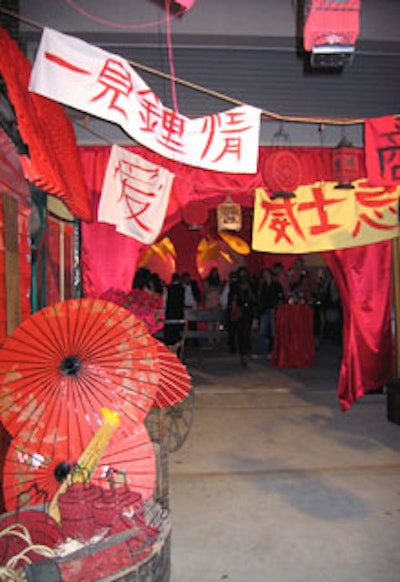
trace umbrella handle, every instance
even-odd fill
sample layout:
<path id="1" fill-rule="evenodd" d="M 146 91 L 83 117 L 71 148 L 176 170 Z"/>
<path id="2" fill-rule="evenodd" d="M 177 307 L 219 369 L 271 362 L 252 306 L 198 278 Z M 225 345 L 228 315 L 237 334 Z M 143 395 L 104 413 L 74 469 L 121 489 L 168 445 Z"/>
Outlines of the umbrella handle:
<path id="1" fill-rule="evenodd" d="M 117 412 L 110 410 L 102 407 L 101 411 L 104 421 L 102 425 L 85 448 L 75 465 L 73 470 L 70 475 L 61 485 L 51 501 L 48 511 L 49 515 L 60 524 L 61 518 L 58 504 L 59 496 L 66 492 L 68 486 L 72 483 L 89 481 L 93 472 L 105 450 L 113 433 L 119 425 L 120 420 Z"/>

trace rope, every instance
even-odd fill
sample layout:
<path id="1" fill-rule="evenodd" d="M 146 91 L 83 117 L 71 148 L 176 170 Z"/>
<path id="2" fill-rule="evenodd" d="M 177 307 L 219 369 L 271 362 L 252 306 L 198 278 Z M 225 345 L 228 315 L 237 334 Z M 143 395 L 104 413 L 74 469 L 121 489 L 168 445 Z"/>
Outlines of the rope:
<path id="1" fill-rule="evenodd" d="M 163 24 L 167 19 L 162 19 L 155 21 L 139 24 L 122 24 L 118 23 L 93 15 L 86 11 L 82 8 L 76 5 L 76 3 L 71 0 L 64 0 L 70 7 L 83 16 L 87 18 L 92 21 L 97 22 L 109 27 L 120 29 L 125 29 L 134 30 L 138 29 L 151 27 Z M 176 18 L 182 15 L 185 11 L 185 7 L 183 9 L 171 16 L 171 18 Z"/>
<path id="2" fill-rule="evenodd" d="M 10 581 L 21 582 L 26 580 L 25 574 L 21 568 L 16 569 L 18 562 L 22 560 L 30 565 L 31 561 L 27 554 L 32 551 L 41 556 L 48 558 L 53 558 L 55 555 L 54 551 L 50 548 L 44 545 L 38 544 L 33 544 L 29 531 L 23 524 L 16 523 L 0 531 L 0 539 L 7 536 L 13 536 L 21 539 L 28 545 L 17 554 L 11 557 L 5 565 L 0 567 L 0 581 Z"/>
<path id="3" fill-rule="evenodd" d="M 175 79 L 175 69 L 173 55 L 172 37 L 171 28 L 171 0 L 165 0 L 165 6 L 167 14 L 166 26 L 167 32 L 167 40 L 168 54 L 169 66 L 171 78 L 171 89 L 173 106 L 175 111 L 178 112 L 178 105 L 176 88 Z"/>
<path id="4" fill-rule="evenodd" d="M 321 124 L 346 126 L 363 124 L 367 118 L 344 118 L 322 117 L 312 117 L 284 115 L 265 109 L 261 109 L 261 114 L 264 119 L 269 120 L 309 124 Z M 247 104 L 242 101 L 219 92 L 171 75 L 154 68 L 147 66 L 132 60 L 128 60 L 129 64 L 139 69 L 174 82 L 204 94 L 224 101 L 237 106 L 242 106 Z M 37 22 L 17 14 L 5 8 L 0 8 L 0 12 L 17 19 L 35 28 L 42 30 L 44 26 Z M 395 118 L 400 116 L 400 113 L 394 113 Z"/>

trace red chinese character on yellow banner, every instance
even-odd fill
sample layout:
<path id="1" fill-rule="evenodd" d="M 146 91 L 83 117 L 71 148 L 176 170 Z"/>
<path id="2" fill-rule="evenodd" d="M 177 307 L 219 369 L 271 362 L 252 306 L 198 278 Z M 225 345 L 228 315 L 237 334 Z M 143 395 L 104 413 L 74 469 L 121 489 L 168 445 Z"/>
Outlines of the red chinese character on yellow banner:
<path id="1" fill-rule="evenodd" d="M 398 200 L 400 188 L 393 187 L 385 188 L 371 188 L 365 179 L 355 182 L 355 188 L 344 191 L 335 188 L 335 183 L 317 183 L 312 185 L 299 187 L 295 193 L 295 198 L 281 198 L 271 199 L 263 189 L 256 190 L 253 229 L 253 250 L 280 253 L 303 253 L 352 247 L 388 239 L 399 236 L 398 211 Z"/>

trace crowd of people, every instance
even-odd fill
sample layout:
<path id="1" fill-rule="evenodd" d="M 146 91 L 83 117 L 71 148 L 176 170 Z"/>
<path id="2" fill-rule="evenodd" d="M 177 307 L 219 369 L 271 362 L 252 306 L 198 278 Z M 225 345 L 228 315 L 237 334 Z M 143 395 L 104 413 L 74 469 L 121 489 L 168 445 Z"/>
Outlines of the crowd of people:
<path id="1" fill-rule="evenodd" d="M 225 327 L 227 331 L 229 352 L 238 354 L 242 365 L 246 367 L 250 357 L 257 358 L 271 355 L 273 349 L 275 330 L 275 314 L 277 305 L 281 303 L 306 303 L 312 306 L 314 311 L 314 335 L 317 349 L 323 335 L 339 340 L 341 332 L 341 320 L 340 297 L 331 273 L 326 267 L 314 270 L 306 268 L 302 257 L 297 257 L 291 268 L 286 270 L 281 262 L 275 262 L 271 268 L 263 268 L 257 276 L 251 275 L 244 265 L 229 273 L 229 280 L 223 281 L 216 267 L 212 268 L 207 276 L 202 280 L 196 280 L 187 272 L 180 274 L 174 273 L 169 284 L 164 283 L 157 275 L 144 268 L 139 269 L 136 274 L 133 285 L 162 295 L 166 324 L 164 328 L 164 340 L 167 345 L 176 344 L 180 339 L 187 310 L 198 309 L 221 309 L 225 314 Z M 193 321 L 188 323 L 195 329 L 197 324 Z"/>

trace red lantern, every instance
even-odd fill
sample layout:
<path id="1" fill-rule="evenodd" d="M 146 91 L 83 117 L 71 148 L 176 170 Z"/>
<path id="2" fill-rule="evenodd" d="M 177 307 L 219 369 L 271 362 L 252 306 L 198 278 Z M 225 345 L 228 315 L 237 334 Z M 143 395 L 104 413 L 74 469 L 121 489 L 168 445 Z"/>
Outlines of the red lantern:
<path id="1" fill-rule="evenodd" d="M 187 224 L 190 229 L 195 229 L 199 228 L 204 225 L 208 218 L 208 208 L 205 202 L 198 200 L 193 200 L 188 203 L 183 209 L 182 214 L 183 221 Z"/>
<path id="2" fill-rule="evenodd" d="M 334 0 L 308 0 L 305 4 L 304 13 L 305 17 L 304 32 L 304 49 L 311 52 L 315 47 L 336 45 L 343 46 L 354 46 L 356 42 L 359 32 L 360 4 L 360 0 Z"/>
<path id="3" fill-rule="evenodd" d="M 341 141 L 335 149 L 332 156 L 332 174 L 333 180 L 340 183 L 335 188 L 353 188 L 351 182 L 359 178 L 359 156 L 357 150 L 353 147 L 351 143 L 344 138 Z"/>

